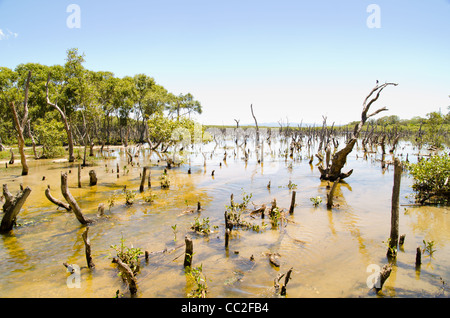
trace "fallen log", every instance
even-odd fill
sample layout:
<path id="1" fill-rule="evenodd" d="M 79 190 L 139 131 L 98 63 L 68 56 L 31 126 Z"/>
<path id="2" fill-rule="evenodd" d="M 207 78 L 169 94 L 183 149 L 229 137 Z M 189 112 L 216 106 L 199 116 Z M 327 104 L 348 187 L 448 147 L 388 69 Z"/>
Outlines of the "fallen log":
<path id="1" fill-rule="evenodd" d="M 26 200 L 31 192 L 31 188 L 27 187 L 23 189 L 22 185 L 19 191 L 14 197 L 9 191 L 6 184 L 3 184 L 3 195 L 5 199 L 5 202 L 3 206 L 3 212 L 4 214 L 1 222 L 0 229 L 1 233 L 9 232 L 13 227 L 15 223 L 17 216 Z"/>
<path id="2" fill-rule="evenodd" d="M 135 295 L 137 292 L 137 281 L 133 272 L 129 266 L 123 262 L 118 258 L 113 258 L 112 262 L 117 264 L 119 269 L 122 273 L 123 277 L 125 277 L 128 284 L 129 289 L 131 295 Z"/>
<path id="3" fill-rule="evenodd" d="M 50 186 L 49 184 L 47 188 L 45 191 L 45 195 L 49 201 L 58 206 L 65 209 L 65 210 L 69 211 L 73 210 L 72 209 L 69 204 L 63 202 L 53 197 L 50 192 Z"/>

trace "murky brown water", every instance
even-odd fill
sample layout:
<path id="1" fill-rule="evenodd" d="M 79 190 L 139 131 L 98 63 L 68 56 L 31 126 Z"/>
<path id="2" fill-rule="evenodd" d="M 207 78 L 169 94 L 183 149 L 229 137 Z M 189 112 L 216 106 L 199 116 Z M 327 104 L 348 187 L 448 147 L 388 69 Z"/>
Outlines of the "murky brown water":
<path id="1" fill-rule="evenodd" d="M 220 167 L 224 151 L 217 151 L 204 169 L 202 155 L 191 154 L 192 175 L 187 174 L 188 164 L 167 171 L 172 185 L 168 190 L 161 190 L 158 179 L 164 168 L 146 149 L 135 160 L 140 166 L 152 164 L 152 193 L 157 194 L 154 203 L 146 203 L 138 192 L 132 206 L 127 207 L 121 191 L 124 185 L 134 191 L 139 190 L 141 167 L 127 165 L 129 172 L 124 171 L 126 155 L 117 149 L 108 160 L 96 160 L 95 166 L 82 169 L 82 189 L 77 188 L 77 165 L 49 160 L 35 161 L 29 159 L 30 171 L 29 176 L 20 176 L 20 164 L 0 169 L 0 184 L 7 183 L 11 192 L 16 193 L 20 183 L 33 189 L 18 217 L 19 226 L 9 234 L 0 236 L 0 297 L 113 297 L 118 289 L 127 297 L 128 291 L 111 259 L 115 252 L 109 245 L 119 244 L 122 234 L 127 244 L 152 252 L 175 247 L 184 242 L 184 234 L 191 233 L 194 243 L 193 266 L 202 264 L 208 287 L 208 297 L 273 297 L 273 280 L 293 266 L 292 278 L 287 287 L 287 297 L 376 297 L 365 284 L 370 274 L 366 268 L 372 264 L 382 266 L 387 263 L 385 242 L 389 236 L 393 167 L 383 173 L 374 154 L 364 161 L 356 150 L 349 156 L 347 166 L 354 169 L 353 175 L 337 188 L 339 208 L 326 209 L 326 183 L 320 181 L 318 169 L 307 164 L 309 153 L 304 149 L 302 161 L 297 154 L 294 160 L 267 154 L 262 165 L 252 156 L 247 165 L 229 149 L 227 162 Z M 422 207 L 400 206 L 400 234 L 406 234 L 405 246 L 400 250 L 392 273 L 380 294 L 389 297 L 448 297 L 450 276 L 450 209 L 446 207 Z M 297 205 L 289 223 L 272 230 L 268 219 L 266 229 L 258 233 L 240 229 L 233 232 L 228 251 L 224 247 L 224 212 L 232 192 L 236 202 L 242 202 L 242 192 L 253 193 L 252 201 L 258 205 L 277 199 L 278 206 L 288 209 L 292 192 L 288 187 L 289 179 L 297 185 Z M 171 252 L 151 255 L 149 261 L 141 260 L 141 270 L 138 275 L 138 297 L 185 297 L 191 287 L 183 271 L 184 246 Z M 53 196 L 62 199 L 60 188 L 60 172 L 69 170 L 69 188 L 86 216 L 95 216 L 99 202 L 106 205 L 106 217 L 91 225 L 89 230 L 95 270 L 81 269 L 80 288 L 69 288 L 67 282 L 70 276 L 62 262 L 86 266 L 82 234 L 84 230 L 73 215 L 58 209 L 44 197 L 45 188 L 50 184 Z M 201 218 L 209 217 L 213 232 L 207 237 L 194 234 L 188 229 L 198 213 L 182 215 L 183 210 L 196 207 L 198 200 L 202 204 Z M 415 271 L 415 253 L 417 246 L 423 246 L 422 240 L 435 242 L 435 251 L 432 258 L 423 256 L 421 271 Z M 400 204 L 411 204 L 411 179 L 403 173 Z M 281 266 L 277 268 L 270 264 L 267 253 L 279 253 Z M 90 187 L 88 173 L 92 168 L 98 173 L 98 185 Z M 323 202 L 315 208 L 309 198 L 321 195 Z M 108 199 L 115 193 L 117 197 L 115 204 L 108 212 Z M 116 162 L 120 167 L 119 179 L 116 174 Z M 177 224 L 176 242 L 172 229 Z M 261 224 L 258 218 L 250 221 Z M 266 187 L 271 180 L 271 190 Z"/>

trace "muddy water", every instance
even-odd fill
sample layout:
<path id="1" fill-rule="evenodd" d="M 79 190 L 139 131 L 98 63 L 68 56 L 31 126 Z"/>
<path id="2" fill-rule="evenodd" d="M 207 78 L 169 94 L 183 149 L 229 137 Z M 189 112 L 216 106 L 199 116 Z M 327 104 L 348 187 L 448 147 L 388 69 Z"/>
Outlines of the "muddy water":
<path id="1" fill-rule="evenodd" d="M 127 246 L 134 246 L 150 252 L 158 252 L 168 248 L 169 253 L 152 253 L 147 263 L 142 257 L 138 281 L 138 297 L 185 297 L 192 287 L 183 270 L 184 236 L 187 232 L 193 237 L 194 247 L 193 266 L 202 265 L 207 281 L 209 297 L 273 297 L 273 280 L 293 267 L 292 279 L 287 287 L 287 297 L 448 297 L 450 276 L 450 209 L 446 207 L 422 207 L 400 206 L 400 234 L 406 234 L 405 244 L 400 250 L 391 275 L 379 296 L 369 291 L 367 281 L 372 272 L 366 270 L 371 263 L 381 267 L 387 263 L 385 242 L 390 234 L 390 211 L 393 176 L 393 169 L 382 172 L 378 156 L 373 154 L 365 160 L 356 150 L 349 155 L 347 169 L 354 169 L 353 175 L 337 187 L 338 206 L 329 211 L 326 207 L 326 183 L 320 181 L 317 168 L 308 164 L 309 153 L 305 151 L 285 160 L 267 147 L 263 164 L 258 164 L 253 154 L 245 165 L 241 153 L 234 157 L 230 148 L 226 162 L 221 164 L 224 150 L 217 150 L 212 158 L 208 153 L 206 169 L 201 154 L 184 155 L 186 164 L 168 171 L 171 184 L 168 190 L 161 189 L 158 178 L 164 170 L 164 164 L 146 150 L 134 159 L 135 166 L 127 165 L 125 153 L 119 149 L 112 151 L 109 159 L 94 160 L 96 165 L 82 169 L 82 189 L 77 188 L 77 167 L 66 162 L 29 161 L 30 171 L 29 176 L 20 176 L 20 165 L 0 169 L 0 183 L 7 183 L 11 192 L 16 193 L 20 183 L 33 189 L 18 217 L 19 225 L 9 234 L 0 236 L 0 297 L 114 297 L 117 290 L 125 296 L 130 296 L 111 259 L 116 253 L 110 246 L 119 243 L 122 235 Z M 279 207 L 289 209 L 292 190 L 288 186 L 290 180 L 296 185 L 297 203 L 294 214 L 288 217 L 288 222 L 273 228 L 269 220 L 257 218 L 247 220 L 265 227 L 259 232 L 241 229 L 233 231 L 228 250 L 224 248 L 224 212 L 233 192 L 236 203 L 242 202 L 243 193 L 252 194 L 251 202 L 258 206 L 276 199 Z M 50 184 L 53 196 L 62 199 L 60 188 L 60 173 L 69 171 L 69 188 L 87 217 L 95 216 L 99 203 L 105 203 L 106 216 L 90 226 L 89 232 L 95 269 L 87 270 L 82 237 L 84 229 L 72 214 L 58 209 L 45 198 L 44 191 Z M 140 172 L 143 165 L 151 165 L 152 193 L 156 196 L 153 203 L 146 203 L 139 192 Z M 433 257 L 423 256 L 421 270 L 415 270 L 415 253 L 417 246 L 423 246 L 423 240 L 436 242 Z M 192 233 L 189 228 L 197 216 L 209 218 L 212 232 L 208 237 Z M 405 173 L 402 178 L 400 204 L 411 203 L 411 180 Z M 70 288 L 75 282 L 62 263 L 78 264 L 82 269 L 78 288 Z M 133 205 L 127 206 L 121 189 L 125 186 L 137 194 Z M 268 253 L 279 253 L 280 268 L 275 267 L 269 262 Z M 90 188 L 88 171 L 95 169 L 99 182 Z M 183 214 L 185 210 L 196 208 L 198 200 L 202 207 L 201 213 Z M 323 202 L 315 208 L 309 198 L 322 196 Z M 193 173 L 187 174 L 189 157 Z M 109 209 L 108 205 L 115 194 L 114 205 Z M 172 228 L 175 224 L 177 229 L 176 238 Z M 120 168 L 119 177 L 116 172 L 117 162 Z"/>

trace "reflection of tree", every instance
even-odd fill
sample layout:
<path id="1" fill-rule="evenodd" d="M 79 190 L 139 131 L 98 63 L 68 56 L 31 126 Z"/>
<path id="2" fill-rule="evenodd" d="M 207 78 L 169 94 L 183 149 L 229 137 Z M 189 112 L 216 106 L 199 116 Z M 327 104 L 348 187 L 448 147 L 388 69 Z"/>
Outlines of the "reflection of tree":
<path id="1" fill-rule="evenodd" d="M 8 252 L 9 258 L 13 259 L 15 264 L 19 264 L 23 265 L 26 269 L 30 268 L 32 266 L 28 263 L 29 257 L 20 244 L 16 236 L 12 235 L 1 235 L 2 239 L 4 248 L 4 250 Z"/>
<path id="2" fill-rule="evenodd" d="M 353 237 L 355 237 L 358 243 L 358 247 L 361 254 L 367 257 L 369 256 L 364 239 L 361 235 L 359 227 L 358 228 L 359 217 L 349 208 L 343 193 L 342 189 L 345 188 L 352 192 L 352 188 L 346 181 L 341 181 L 337 186 L 334 193 L 335 199 L 333 201 L 339 205 L 335 208 L 331 209 L 327 209 L 327 215 L 329 220 L 329 224 L 330 230 L 333 235 L 337 234 L 335 227 L 334 217 L 334 213 L 343 213 L 344 218 L 342 224 L 345 230 L 349 232 Z M 321 189 L 324 188 L 325 182 L 321 182 Z M 327 192 L 329 191 L 327 188 Z"/>
<path id="3" fill-rule="evenodd" d="M 444 246 L 448 241 L 450 230 L 450 220 L 447 215 L 449 208 L 445 207 L 419 206 L 421 207 L 415 207 L 409 208 L 407 212 L 411 219 L 411 227 L 413 232 L 419 236 L 424 236 L 425 241 L 434 241 L 437 246 Z"/>

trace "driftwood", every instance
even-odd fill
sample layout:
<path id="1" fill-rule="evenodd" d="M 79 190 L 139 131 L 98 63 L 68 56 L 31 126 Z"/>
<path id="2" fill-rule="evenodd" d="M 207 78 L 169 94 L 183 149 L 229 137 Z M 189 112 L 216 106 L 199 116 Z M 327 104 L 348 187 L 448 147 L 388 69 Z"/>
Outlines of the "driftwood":
<path id="1" fill-rule="evenodd" d="M 118 258 L 113 258 L 112 262 L 117 264 L 119 269 L 122 273 L 123 277 L 125 277 L 127 281 L 131 295 L 135 295 L 137 292 L 137 281 L 133 272 L 129 266 L 123 262 Z"/>
<path id="2" fill-rule="evenodd" d="M 286 287 L 291 277 L 290 278 L 293 268 L 291 268 L 284 274 L 279 274 L 274 280 L 275 293 L 276 295 L 280 294 L 281 296 L 285 296 L 286 294 Z M 281 285 L 281 292 L 280 289 L 280 283 L 279 285 L 280 280 L 284 277 L 285 277 L 284 283 L 285 284 Z"/>
<path id="3" fill-rule="evenodd" d="M 5 202 L 3 206 L 3 210 L 4 214 L 1 223 L 0 228 L 0 232 L 4 233 L 10 231 L 15 223 L 17 216 L 26 200 L 31 192 L 31 188 L 27 187 L 23 190 L 22 185 L 18 193 L 14 196 L 9 192 L 6 184 L 3 184 L 3 195 L 5 199 Z"/>
<path id="4" fill-rule="evenodd" d="M 67 175 L 68 174 L 62 172 L 61 175 L 61 191 L 65 199 L 69 204 L 76 217 L 80 223 L 84 225 L 88 224 L 92 222 L 93 221 L 83 216 L 81 209 L 74 198 L 71 194 L 68 188 Z"/>
<path id="5" fill-rule="evenodd" d="M 69 211 L 73 210 L 72 209 L 69 204 L 63 202 L 53 197 L 50 192 L 50 186 L 49 184 L 47 188 L 45 191 L 45 195 L 49 201 L 58 206 L 65 209 L 65 210 Z"/>
<path id="6" fill-rule="evenodd" d="M 92 269 L 96 266 L 95 265 L 93 262 L 91 254 L 91 248 L 90 241 L 88 237 L 88 233 L 89 227 L 86 227 L 86 230 L 83 232 L 82 237 L 83 241 L 85 245 L 85 251 L 87 264 L 90 269 Z"/>
<path id="7" fill-rule="evenodd" d="M 399 84 L 393 83 L 387 83 L 380 85 L 376 85 L 365 99 L 363 104 L 363 108 L 360 122 L 355 125 L 353 133 L 350 139 L 344 148 L 334 154 L 331 160 L 331 165 L 328 167 L 319 166 L 318 168 L 321 174 L 321 179 L 326 180 L 333 181 L 339 178 L 342 180 L 348 177 L 352 174 L 353 170 L 351 170 L 346 173 L 342 173 L 341 171 L 346 163 L 347 157 L 353 149 L 356 143 L 365 122 L 372 117 L 383 111 L 387 111 L 387 107 L 383 107 L 370 114 L 368 114 L 371 105 L 376 101 L 377 101 L 383 89 L 388 86 L 391 85 L 397 86 Z"/>

